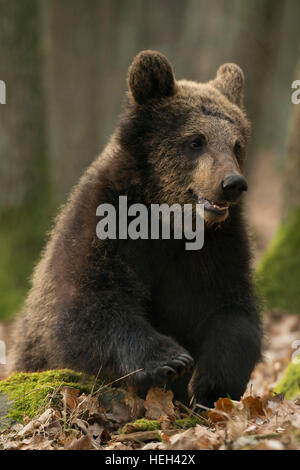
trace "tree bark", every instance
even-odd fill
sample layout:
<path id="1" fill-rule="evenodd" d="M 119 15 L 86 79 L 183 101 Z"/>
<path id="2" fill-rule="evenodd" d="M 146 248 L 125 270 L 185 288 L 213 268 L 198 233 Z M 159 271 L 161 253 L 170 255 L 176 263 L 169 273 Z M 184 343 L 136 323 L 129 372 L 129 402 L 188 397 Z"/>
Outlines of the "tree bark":
<path id="1" fill-rule="evenodd" d="M 284 197 L 283 214 L 283 220 L 270 246 L 263 257 L 257 272 L 258 284 L 267 307 L 281 311 L 287 311 L 293 313 L 300 313 L 300 202 L 300 191 L 299 187 L 300 175 L 300 104 L 293 104 L 290 129 L 290 133 L 286 164 L 286 168 L 283 179 L 283 193 Z M 300 79 L 300 60 L 299 58 L 297 79 Z"/>
<path id="2" fill-rule="evenodd" d="M 101 60 L 100 35 L 101 28 L 105 19 L 101 7 L 107 7 L 107 1 L 91 0 L 87 2 L 83 0 L 43 0 L 43 28 L 44 36 L 43 41 L 45 56 L 45 75 L 47 110 L 47 123 L 50 157 L 50 170 L 55 199 L 59 202 L 64 200 L 71 187 L 78 179 L 83 171 L 97 155 L 99 151 L 99 92 L 101 88 L 100 75 Z M 107 43 L 101 46 L 107 48 Z"/>
<path id="3" fill-rule="evenodd" d="M 0 105 L 0 209 L 7 209 L 19 207 L 30 192 L 31 194 L 39 180 L 40 161 L 45 153 L 44 140 L 44 109 L 41 73 L 41 57 L 39 46 L 37 21 L 38 15 L 38 5 L 36 0 L 24 0 L 20 1 L 0 0 L 0 79 L 6 83 L 6 104 Z"/>
<path id="4" fill-rule="evenodd" d="M 290 131 L 285 169 L 283 181 L 283 218 L 292 210 L 300 207 L 300 104 L 292 104 L 292 115 L 290 123 Z M 300 56 L 299 59 L 296 76 L 297 80 L 300 80 Z M 295 90 L 291 90 L 291 92 Z"/>

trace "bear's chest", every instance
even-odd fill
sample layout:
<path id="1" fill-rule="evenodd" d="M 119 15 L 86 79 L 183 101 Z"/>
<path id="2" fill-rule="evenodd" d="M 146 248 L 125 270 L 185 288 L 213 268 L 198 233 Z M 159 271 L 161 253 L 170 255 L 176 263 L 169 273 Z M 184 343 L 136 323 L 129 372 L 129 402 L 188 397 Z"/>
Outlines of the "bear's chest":
<path id="1" fill-rule="evenodd" d="M 168 261 L 166 265 L 159 268 L 153 278 L 151 293 L 151 315 L 154 325 L 162 332 L 173 336 L 179 339 L 188 337 L 188 333 L 194 329 L 200 327 L 213 312 L 215 307 L 217 286 L 216 277 L 216 266 L 213 264 L 207 265 L 205 257 L 201 256 L 202 253 L 189 252 L 183 256 Z"/>
<path id="2" fill-rule="evenodd" d="M 206 320 L 223 308 L 234 293 L 237 276 L 240 276 L 240 255 L 237 243 L 224 243 L 224 237 L 220 240 L 220 233 L 212 237 L 206 237 L 205 244 L 201 250 L 189 251 L 184 249 L 181 243 L 173 240 L 159 241 L 143 241 L 127 242 L 122 252 L 135 274 L 137 279 L 145 285 L 149 294 L 148 313 L 151 322 L 160 332 L 174 337 L 184 345 L 185 341 L 196 328 L 199 333 L 199 340 L 201 340 L 201 332 L 205 327 Z"/>

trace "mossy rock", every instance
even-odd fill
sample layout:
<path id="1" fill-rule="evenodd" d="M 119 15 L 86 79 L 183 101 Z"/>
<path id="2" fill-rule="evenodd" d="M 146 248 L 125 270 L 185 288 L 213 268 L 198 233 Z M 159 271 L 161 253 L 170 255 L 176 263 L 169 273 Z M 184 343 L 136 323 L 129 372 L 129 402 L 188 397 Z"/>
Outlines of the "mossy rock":
<path id="1" fill-rule="evenodd" d="M 300 213 L 300 209 L 295 209 L 282 224 L 261 261 L 256 273 L 256 282 L 259 294 L 263 299 L 266 307 L 274 310 L 300 314 Z"/>
<path id="2" fill-rule="evenodd" d="M 300 362 L 296 363 L 297 362 L 291 362 L 286 369 L 283 376 L 281 380 L 274 389 L 274 392 L 278 394 L 283 393 L 286 399 L 293 399 L 300 395 Z"/>
<path id="3" fill-rule="evenodd" d="M 53 405 L 59 401 L 59 391 L 64 386 L 80 389 L 81 392 L 89 393 L 93 390 L 96 391 L 101 385 L 100 381 L 96 381 L 95 377 L 65 369 L 61 370 L 55 370 L 33 373 L 14 373 L 4 380 L 0 381 L 0 426 L 6 424 L 8 419 L 11 421 L 21 421 L 26 416 L 32 418 L 49 405 Z"/>

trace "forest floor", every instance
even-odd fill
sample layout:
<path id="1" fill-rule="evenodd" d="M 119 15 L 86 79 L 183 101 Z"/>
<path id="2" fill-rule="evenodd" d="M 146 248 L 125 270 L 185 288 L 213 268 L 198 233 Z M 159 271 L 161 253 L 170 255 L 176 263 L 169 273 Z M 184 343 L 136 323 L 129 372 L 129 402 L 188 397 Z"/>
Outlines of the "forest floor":
<path id="1" fill-rule="evenodd" d="M 12 425 L 0 432 L 0 449 L 42 449 L 76 449 L 80 450 L 93 449 L 121 450 L 142 449 L 189 449 L 193 450 L 202 449 L 230 450 L 243 449 L 275 450 L 300 449 L 300 397 L 295 400 L 285 400 L 283 396 L 272 393 L 273 388 L 280 378 L 293 353 L 292 342 L 299 338 L 300 324 L 300 316 L 287 315 L 283 316 L 266 315 L 265 320 L 265 344 L 264 361 L 257 366 L 253 373 L 244 397 L 237 403 L 221 396 L 213 409 L 205 409 L 198 405 L 192 410 L 173 399 L 172 390 L 150 389 L 145 400 L 127 394 L 124 399 L 112 401 L 108 410 L 101 406 L 95 392 L 91 395 L 80 394 L 78 389 L 64 387 L 57 391 L 58 396 L 48 402 L 48 406 L 35 419 L 30 419 L 25 416 L 23 422 Z"/>

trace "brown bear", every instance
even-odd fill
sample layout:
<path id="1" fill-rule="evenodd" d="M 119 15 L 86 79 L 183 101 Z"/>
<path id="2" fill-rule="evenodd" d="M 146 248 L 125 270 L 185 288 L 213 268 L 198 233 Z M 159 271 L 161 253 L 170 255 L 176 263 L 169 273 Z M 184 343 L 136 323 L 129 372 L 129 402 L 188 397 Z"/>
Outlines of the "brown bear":
<path id="1" fill-rule="evenodd" d="M 125 385 L 134 386 L 141 394 L 150 386 L 165 384 L 172 387 L 179 398 L 186 401 L 189 396 L 210 407 L 219 396 L 228 396 L 237 400 L 244 392 L 252 370 L 261 355 L 261 325 L 251 279 L 249 245 L 242 214 L 241 197 L 247 186 L 243 171 L 250 126 L 243 109 L 243 73 L 236 64 L 221 65 L 215 79 L 205 84 L 175 79 L 172 67 L 164 55 L 153 51 L 143 51 L 136 56 L 128 72 L 129 89 L 120 122 L 104 151 L 85 172 L 57 219 L 46 248 L 34 273 L 32 285 L 17 329 L 12 370 L 33 371 L 57 368 L 68 368 L 92 374 L 99 374 L 106 380 L 123 379 Z M 117 206 L 120 195 L 126 195 L 128 204 L 141 203 L 148 207 L 152 204 L 204 204 L 204 244 L 201 250 L 185 250 L 185 239 L 99 239 L 96 234 L 97 208 L 102 202 Z"/>

